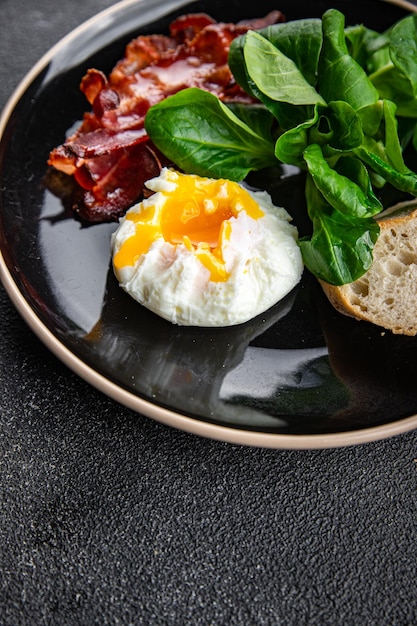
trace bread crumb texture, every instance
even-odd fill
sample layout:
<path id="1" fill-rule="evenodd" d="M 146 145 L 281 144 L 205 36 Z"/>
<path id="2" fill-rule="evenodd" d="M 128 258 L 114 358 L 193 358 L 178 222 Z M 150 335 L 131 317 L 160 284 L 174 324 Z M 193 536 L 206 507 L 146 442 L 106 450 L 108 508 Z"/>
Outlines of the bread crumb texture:
<path id="1" fill-rule="evenodd" d="M 324 290 L 333 306 L 341 313 L 376 324 L 391 331 L 395 334 L 403 334 L 413 336 L 417 334 L 417 210 L 405 215 L 384 218 L 379 221 L 381 232 L 374 249 L 374 258 L 371 268 L 359 279 L 352 283 L 338 287 L 321 283 Z"/>

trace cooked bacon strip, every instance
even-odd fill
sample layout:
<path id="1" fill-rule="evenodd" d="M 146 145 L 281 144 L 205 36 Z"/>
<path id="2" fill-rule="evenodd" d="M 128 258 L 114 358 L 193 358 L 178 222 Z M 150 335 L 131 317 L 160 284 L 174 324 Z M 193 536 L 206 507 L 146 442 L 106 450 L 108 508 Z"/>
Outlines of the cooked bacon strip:
<path id="1" fill-rule="evenodd" d="M 60 146 L 51 151 L 48 163 L 56 169 L 71 176 L 78 187 L 74 195 L 73 210 L 83 220 L 94 222 L 117 220 L 136 201 L 142 196 L 144 182 L 159 173 L 161 166 L 168 164 L 151 143 L 144 128 L 144 120 L 150 106 L 187 87 L 199 87 L 216 95 L 225 102 L 249 103 L 254 101 L 235 82 L 227 63 L 229 48 L 233 39 L 251 29 L 257 29 L 285 20 L 281 12 L 275 11 L 263 18 L 231 24 L 218 23 L 206 14 L 185 14 L 171 22 L 169 36 L 162 35 L 140 36 L 127 45 L 124 58 L 118 62 L 108 77 L 98 69 L 90 69 L 81 81 L 80 88 L 92 108 L 84 117 L 78 130 Z M 80 202 L 80 189 L 84 191 Z"/>
<path id="2" fill-rule="evenodd" d="M 120 131 L 115 133 L 105 128 L 99 128 L 86 133 L 78 135 L 71 144 L 71 151 L 78 157 L 85 159 L 89 159 L 111 153 L 119 149 L 123 149 L 132 147 L 146 140 L 147 136 L 146 132 L 144 128 Z"/>
<path id="3" fill-rule="evenodd" d="M 133 147 L 129 152 L 124 151 L 120 154 L 109 155 L 95 159 L 90 163 L 89 172 L 100 184 L 96 184 L 85 192 L 82 205 L 78 206 L 76 210 L 78 216 L 85 221 L 94 222 L 114 221 L 115 207 L 121 206 L 131 206 L 132 200 L 142 195 L 144 184 L 148 179 L 158 175 L 163 164 L 154 150 L 146 143 L 142 143 Z"/>

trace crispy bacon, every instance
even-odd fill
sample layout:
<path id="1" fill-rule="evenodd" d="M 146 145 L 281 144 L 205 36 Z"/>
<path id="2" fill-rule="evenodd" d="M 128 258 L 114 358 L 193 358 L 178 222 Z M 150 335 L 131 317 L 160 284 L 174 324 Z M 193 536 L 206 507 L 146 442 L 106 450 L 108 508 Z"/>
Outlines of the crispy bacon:
<path id="1" fill-rule="evenodd" d="M 236 84 L 227 64 L 228 52 L 233 39 L 251 29 L 257 29 L 285 20 L 281 12 L 275 11 L 263 18 L 236 23 L 217 23 L 207 14 L 190 14 L 179 17 L 171 23 L 169 35 L 139 36 L 127 45 L 124 58 L 118 62 L 108 77 L 98 69 L 90 69 L 82 79 L 80 87 L 92 109 L 85 114 L 79 128 L 61 145 L 51 151 L 48 163 L 57 170 L 72 177 L 75 187 L 72 208 L 76 215 L 88 222 L 116 221 L 142 194 L 145 181 L 158 174 L 162 166 L 168 164 L 151 143 L 144 128 L 144 120 L 150 106 L 187 87 L 199 87 L 216 95 L 225 102 L 251 103 L 252 99 Z"/>

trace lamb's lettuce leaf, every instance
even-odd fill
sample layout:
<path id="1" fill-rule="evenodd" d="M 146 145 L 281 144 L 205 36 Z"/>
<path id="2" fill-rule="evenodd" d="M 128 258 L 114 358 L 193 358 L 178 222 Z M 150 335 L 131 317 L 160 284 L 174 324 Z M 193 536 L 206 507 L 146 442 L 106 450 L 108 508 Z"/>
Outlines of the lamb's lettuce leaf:
<path id="1" fill-rule="evenodd" d="M 244 58 L 248 74 L 259 90 L 269 98 L 275 101 L 288 103 L 294 105 L 314 105 L 318 103 L 327 104 L 316 90 L 306 79 L 294 61 L 288 57 L 264 37 L 257 32 L 249 31 L 246 36 L 246 41 L 244 49 Z"/>
<path id="2" fill-rule="evenodd" d="M 265 114 L 251 127 L 216 97 L 208 92 L 195 88 L 189 88 L 169 97 L 150 109 L 146 117 L 146 129 L 156 146 L 170 159 L 186 172 L 192 172 L 201 176 L 225 177 L 235 181 L 243 180 L 250 171 L 265 168 L 276 162 L 272 142 L 265 138 Z"/>
<path id="3" fill-rule="evenodd" d="M 344 32 L 345 23 L 343 14 L 335 10 L 329 10 L 322 17 L 323 43 L 319 61 L 318 76 L 319 91 L 327 102 L 336 101 L 345 101 L 355 110 L 375 104 L 378 99 L 378 92 L 367 76 L 364 70 L 349 53 Z"/>
<path id="4" fill-rule="evenodd" d="M 354 161 L 350 160 L 350 165 L 340 172 L 330 166 L 329 162 L 324 157 L 321 148 L 318 144 L 310 144 L 304 152 L 304 157 L 308 171 L 317 188 L 331 206 L 348 217 L 357 218 L 370 217 L 381 211 L 383 207 L 364 178 L 363 169 L 354 167 Z M 345 172 L 350 174 L 352 178 L 346 177 Z"/>
<path id="5" fill-rule="evenodd" d="M 301 238 L 299 243 L 305 264 L 316 277 L 328 283 L 339 285 L 349 283 L 358 279 L 372 265 L 372 250 L 379 234 L 379 224 L 371 217 L 353 219 L 336 210 L 325 200 L 309 175 L 306 184 L 306 198 L 309 215 L 313 225 L 313 234 L 311 238 Z"/>

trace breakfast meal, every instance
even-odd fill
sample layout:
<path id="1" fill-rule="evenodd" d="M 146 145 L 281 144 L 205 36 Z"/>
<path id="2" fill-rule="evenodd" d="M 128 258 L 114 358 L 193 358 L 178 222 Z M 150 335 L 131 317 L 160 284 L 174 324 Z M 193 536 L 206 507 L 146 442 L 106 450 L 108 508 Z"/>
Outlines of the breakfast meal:
<path id="1" fill-rule="evenodd" d="M 121 287 L 142 304 L 174 323 L 186 325 L 223 326 L 242 323 L 271 307 L 299 283 L 304 268 L 318 279 L 331 303 L 340 312 L 404 335 L 417 335 L 417 315 L 414 302 L 417 255 L 416 207 L 387 216 L 380 192 L 388 186 L 406 200 L 417 196 L 417 174 L 408 166 L 405 154 L 417 147 L 417 55 L 417 15 L 409 15 L 382 34 L 360 25 L 346 26 L 343 13 L 331 8 L 320 18 L 287 21 L 278 10 L 261 19 L 224 25 L 203 14 L 181 16 L 170 25 L 170 35 L 141 36 L 132 42 L 108 78 L 101 72 L 91 68 L 80 85 L 93 109 L 83 119 L 78 129 L 50 154 L 49 163 L 75 184 L 70 206 L 75 216 L 88 222 L 121 221 L 112 238 L 113 269 Z M 312 232 L 299 238 L 288 211 L 274 205 L 266 191 L 249 189 L 244 182 L 249 173 L 277 168 L 284 163 L 304 173 L 306 209 Z"/>

